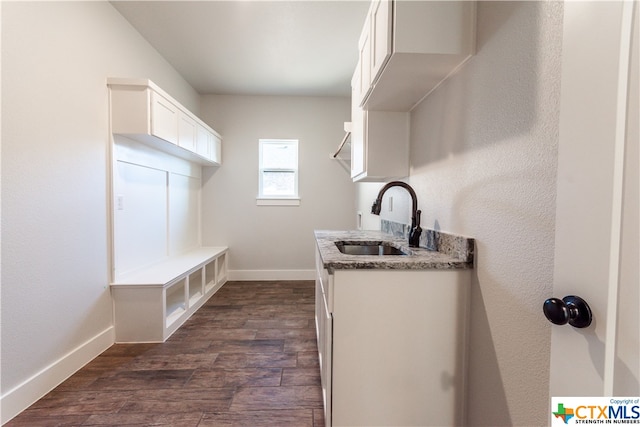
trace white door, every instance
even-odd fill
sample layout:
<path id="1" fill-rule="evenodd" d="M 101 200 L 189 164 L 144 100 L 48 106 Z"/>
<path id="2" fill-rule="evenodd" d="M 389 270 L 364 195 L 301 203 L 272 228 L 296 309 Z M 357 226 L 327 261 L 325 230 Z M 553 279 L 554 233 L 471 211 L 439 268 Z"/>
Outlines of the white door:
<path id="1" fill-rule="evenodd" d="M 550 396 L 640 396 L 640 351 L 639 232 L 639 187 L 638 110 L 639 14 L 637 2 L 565 2 L 559 147 L 554 282 L 554 297 L 561 298 L 568 295 L 579 295 L 590 305 L 594 320 L 589 327 L 580 329 L 567 325 L 552 325 L 550 380 Z"/>

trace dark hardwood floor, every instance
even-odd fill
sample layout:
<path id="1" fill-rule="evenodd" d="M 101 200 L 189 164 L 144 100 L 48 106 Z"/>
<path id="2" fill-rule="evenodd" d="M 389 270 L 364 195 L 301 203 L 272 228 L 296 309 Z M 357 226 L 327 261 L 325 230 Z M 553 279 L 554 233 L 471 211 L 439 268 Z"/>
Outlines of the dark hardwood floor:
<path id="1" fill-rule="evenodd" d="M 317 426 L 324 425 L 314 321 L 314 283 L 310 281 L 284 282 L 229 282 L 163 344 L 116 344 L 10 422 L 5 426 L 81 426 L 98 425 L 121 426 Z"/>

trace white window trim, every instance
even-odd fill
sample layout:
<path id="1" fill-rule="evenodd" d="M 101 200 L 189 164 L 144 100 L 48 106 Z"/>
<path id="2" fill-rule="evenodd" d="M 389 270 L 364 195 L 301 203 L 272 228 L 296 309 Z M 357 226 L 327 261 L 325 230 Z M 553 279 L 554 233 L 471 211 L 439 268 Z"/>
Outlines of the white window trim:
<path id="1" fill-rule="evenodd" d="M 259 146 L 258 195 L 256 199 L 256 204 L 259 206 L 300 206 L 299 187 L 299 140 L 295 139 L 269 139 L 261 138 L 259 141 Z M 295 142 L 298 158 L 298 162 L 295 169 L 283 169 L 285 170 L 295 172 L 295 194 L 290 196 L 268 195 L 262 195 L 262 181 L 261 177 L 264 170 L 262 168 L 262 150 L 263 142 Z"/>
<path id="2" fill-rule="evenodd" d="M 275 198 L 258 197 L 256 200 L 256 205 L 261 206 L 299 206 L 301 200 L 299 197 L 293 198 L 295 197 L 289 198 Z"/>

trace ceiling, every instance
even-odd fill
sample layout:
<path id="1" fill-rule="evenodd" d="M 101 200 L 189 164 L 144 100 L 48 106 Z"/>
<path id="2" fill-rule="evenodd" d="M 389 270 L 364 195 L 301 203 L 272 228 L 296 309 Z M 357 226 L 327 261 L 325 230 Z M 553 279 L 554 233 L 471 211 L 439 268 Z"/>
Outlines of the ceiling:
<path id="1" fill-rule="evenodd" d="M 357 44 L 369 5 L 366 0 L 340 1 L 287 0 L 282 1 L 254 0 L 219 1 L 110 1 L 113 5 L 154 48 L 201 94 L 285 95 L 308 96 L 350 96 L 350 79 L 356 66 L 358 53 Z"/>

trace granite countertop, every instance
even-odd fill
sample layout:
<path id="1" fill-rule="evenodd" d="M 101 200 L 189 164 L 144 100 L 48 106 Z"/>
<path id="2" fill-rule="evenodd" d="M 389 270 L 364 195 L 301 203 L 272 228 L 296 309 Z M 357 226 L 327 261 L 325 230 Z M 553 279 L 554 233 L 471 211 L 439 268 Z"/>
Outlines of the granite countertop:
<path id="1" fill-rule="evenodd" d="M 473 268 L 473 254 L 474 240 L 428 230 L 422 231 L 428 233 L 437 233 L 434 240 L 440 243 L 438 250 L 423 248 L 409 248 L 407 239 L 401 238 L 379 231 L 347 231 L 315 230 L 315 236 L 324 267 L 331 271 L 342 269 L 467 269 Z M 339 241 L 390 242 L 397 247 L 408 255 L 348 255 L 340 252 L 335 243 Z"/>

